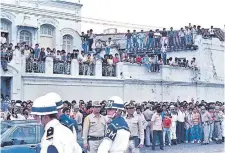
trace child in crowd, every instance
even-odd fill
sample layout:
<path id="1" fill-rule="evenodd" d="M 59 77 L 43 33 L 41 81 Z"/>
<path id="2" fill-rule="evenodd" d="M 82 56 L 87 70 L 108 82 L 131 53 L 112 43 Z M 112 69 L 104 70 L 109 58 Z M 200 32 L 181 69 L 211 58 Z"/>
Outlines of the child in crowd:
<path id="1" fill-rule="evenodd" d="M 171 146 L 171 137 L 170 130 L 172 122 L 171 120 L 171 116 L 168 112 L 164 114 L 163 123 L 163 139 L 164 145 L 165 147 L 165 144 L 166 134 L 168 138 L 168 145 Z"/>

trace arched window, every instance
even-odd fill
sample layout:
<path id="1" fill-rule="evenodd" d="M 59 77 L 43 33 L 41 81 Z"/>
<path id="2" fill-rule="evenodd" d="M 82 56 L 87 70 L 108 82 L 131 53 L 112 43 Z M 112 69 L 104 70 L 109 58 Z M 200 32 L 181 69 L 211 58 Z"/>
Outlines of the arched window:
<path id="1" fill-rule="evenodd" d="M 68 52 L 71 52 L 73 48 L 73 37 L 70 35 L 64 35 L 63 38 L 63 49 Z"/>
<path id="2" fill-rule="evenodd" d="M 53 37 L 54 33 L 54 27 L 50 25 L 46 24 L 42 25 L 41 24 L 40 31 L 41 36 L 46 36 Z"/>
<path id="3" fill-rule="evenodd" d="M 31 45 L 31 42 L 32 38 L 31 33 L 25 30 L 22 30 L 20 33 L 20 42 L 25 42 L 27 46 L 28 45 Z"/>
<path id="4" fill-rule="evenodd" d="M 9 24 L 11 23 L 5 20 L 6 19 L 1 19 L 1 31 L 8 32 L 10 31 L 11 24 Z"/>

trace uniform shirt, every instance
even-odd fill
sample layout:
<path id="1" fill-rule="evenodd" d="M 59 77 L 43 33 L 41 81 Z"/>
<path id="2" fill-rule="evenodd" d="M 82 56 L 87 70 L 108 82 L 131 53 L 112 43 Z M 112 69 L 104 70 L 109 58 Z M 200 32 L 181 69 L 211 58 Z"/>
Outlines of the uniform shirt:
<path id="1" fill-rule="evenodd" d="M 154 130 L 158 130 L 156 131 L 162 130 L 162 116 L 157 113 L 154 113 L 151 120 L 152 122 L 152 129 Z"/>
<path id="2" fill-rule="evenodd" d="M 41 143 L 41 149 L 40 153 L 47 153 L 48 148 L 50 145 L 54 145 L 58 151 L 58 153 L 82 153 L 82 150 L 78 143 L 76 141 L 71 131 L 66 127 L 61 124 L 60 123 L 57 119 L 54 119 L 52 120 L 46 124 L 45 128 L 45 132 L 42 138 Z"/>
<path id="3" fill-rule="evenodd" d="M 207 111 L 202 114 L 201 115 L 201 121 L 204 122 L 210 121 L 211 117 L 208 111 Z"/>
<path id="4" fill-rule="evenodd" d="M 87 140 L 88 136 L 99 137 L 103 137 L 105 133 L 106 125 L 106 118 L 104 116 L 100 115 L 99 116 L 99 117 L 92 113 L 86 117 L 84 121 L 83 132 L 83 138 L 85 145 L 87 142 Z"/>
<path id="5" fill-rule="evenodd" d="M 146 109 L 143 113 L 144 116 L 146 121 L 151 121 L 152 115 L 153 115 L 153 111 L 149 110 L 151 109 Z"/>
<path id="6" fill-rule="evenodd" d="M 97 153 L 123 153 L 127 150 L 129 142 L 130 133 L 129 130 L 128 125 L 124 119 L 123 117 L 117 117 L 112 120 L 107 129 L 106 135 L 99 147 Z"/>
<path id="7" fill-rule="evenodd" d="M 144 144 L 144 127 L 142 121 L 142 120 L 139 116 L 135 115 L 134 115 L 131 117 L 126 116 L 125 121 L 127 122 L 129 129 L 131 133 L 130 135 L 131 137 L 136 136 L 138 136 L 140 139 L 140 144 Z"/>

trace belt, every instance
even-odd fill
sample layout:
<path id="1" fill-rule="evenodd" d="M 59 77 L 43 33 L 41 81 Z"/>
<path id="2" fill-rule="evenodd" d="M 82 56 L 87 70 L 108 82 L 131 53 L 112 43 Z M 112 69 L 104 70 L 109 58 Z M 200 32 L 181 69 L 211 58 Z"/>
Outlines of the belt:
<path id="1" fill-rule="evenodd" d="M 209 121 L 205 121 L 207 122 L 202 122 L 203 125 L 208 124 L 209 124 Z"/>
<path id="2" fill-rule="evenodd" d="M 213 121 L 216 122 L 222 122 L 220 121 Z"/>
<path id="3" fill-rule="evenodd" d="M 129 138 L 129 140 L 133 140 L 139 136 L 133 136 Z"/>
<path id="4" fill-rule="evenodd" d="M 105 137 L 104 136 L 100 137 L 88 136 L 88 139 L 86 140 L 91 141 L 101 140 Z"/>

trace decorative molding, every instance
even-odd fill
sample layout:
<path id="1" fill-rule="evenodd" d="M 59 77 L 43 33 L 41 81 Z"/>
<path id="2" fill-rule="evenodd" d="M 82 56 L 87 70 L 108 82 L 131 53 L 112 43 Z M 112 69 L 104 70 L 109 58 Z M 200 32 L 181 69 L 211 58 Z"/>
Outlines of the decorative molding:
<path id="1" fill-rule="evenodd" d="M 60 30 L 60 36 L 61 36 L 60 38 L 61 42 L 60 40 L 61 44 L 60 42 L 61 47 L 63 44 L 63 36 L 66 35 L 71 35 L 73 38 L 73 47 L 75 45 L 75 41 L 77 37 L 81 38 L 80 37 L 79 33 L 75 30 L 71 28 L 64 28 Z"/>
<path id="2" fill-rule="evenodd" d="M 31 15 L 35 15 L 42 16 L 50 18 L 55 18 L 67 20 L 76 21 L 80 21 L 79 17 L 75 14 L 77 13 L 68 13 L 56 11 L 49 10 L 36 8 L 32 7 L 20 6 L 9 4 L 1 3 L 0 8 L 2 13 L 3 12 L 11 12 L 27 14 Z"/>
<path id="3" fill-rule="evenodd" d="M 64 28 L 60 30 L 61 35 L 63 36 L 67 34 L 68 34 L 74 37 L 77 35 L 79 36 L 79 33 L 75 30 L 71 28 Z"/>
<path id="4" fill-rule="evenodd" d="M 14 77 L 19 74 L 19 71 L 14 67 L 8 64 L 7 69 L 8 67 L 8 71 L 3 71 L 2 66 L 1 69 L 1 76 L 5 77 L 3 76 L 5 76 L 9 77 L 7 76 L 11 77 Z"/>
<path id="5" fill-rule="evenodd" d="M 16 16 L 14 14 L 7 12 L 5 12 L 1 11 L 1 19 L 6 19 L 10 21 L 11 22 L 13 22 L 15 20 Z"/>
<path id="6" fill-rule="evenodd" d="M 55 19 L 51 18 L 41 18 L 37 19 L 38 21 L 38 25 L 40 26 L 44 24 L 49 24 L 55 27 L 58 27 L 59 22 Z"/>

